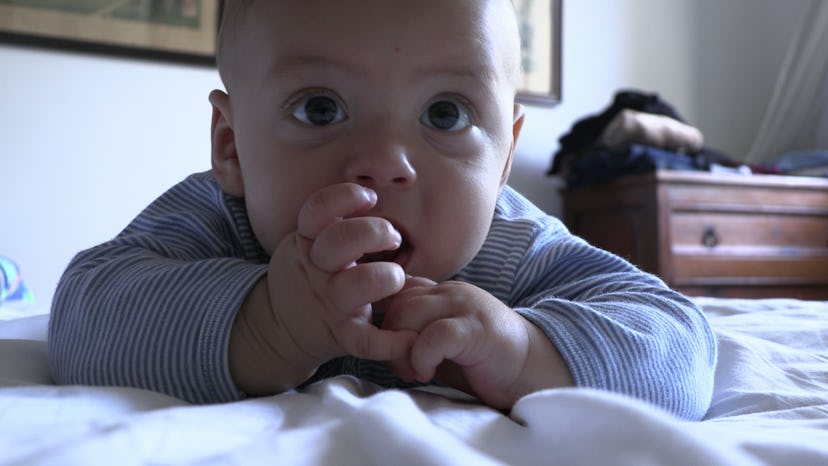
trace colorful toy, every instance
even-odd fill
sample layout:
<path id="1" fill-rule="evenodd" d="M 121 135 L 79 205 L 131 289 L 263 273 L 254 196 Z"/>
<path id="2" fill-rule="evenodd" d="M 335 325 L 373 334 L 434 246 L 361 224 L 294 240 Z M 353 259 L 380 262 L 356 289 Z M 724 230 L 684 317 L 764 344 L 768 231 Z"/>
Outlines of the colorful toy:
<path id="1" fill-rule="evenodd" d="M 15 262 L 5 256 L 0 256 L 0 306 L 7 305 L 11 305 L 15 306 L 32 304 L 34 301 L 34 296 L 24 283 L 21 276 L 19 268 Z"/>

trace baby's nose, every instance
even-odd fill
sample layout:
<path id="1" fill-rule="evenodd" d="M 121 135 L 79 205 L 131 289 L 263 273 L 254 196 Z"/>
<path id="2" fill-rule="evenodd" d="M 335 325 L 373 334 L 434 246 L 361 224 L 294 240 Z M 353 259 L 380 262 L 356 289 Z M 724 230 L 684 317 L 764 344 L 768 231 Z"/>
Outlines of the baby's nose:
<path id="1" fill-rule="evenodd" d="M 412 165 L 406 149 L 401 146 L 387 146 L 381 147 L 376 146 L 364 148 L 362 153 L 354 155 L 347 169 L 346 176 L 348 180 L 370 188 L 391 187 L 408 187 L 415 183 L 417 176 L 416 171 Z"/>

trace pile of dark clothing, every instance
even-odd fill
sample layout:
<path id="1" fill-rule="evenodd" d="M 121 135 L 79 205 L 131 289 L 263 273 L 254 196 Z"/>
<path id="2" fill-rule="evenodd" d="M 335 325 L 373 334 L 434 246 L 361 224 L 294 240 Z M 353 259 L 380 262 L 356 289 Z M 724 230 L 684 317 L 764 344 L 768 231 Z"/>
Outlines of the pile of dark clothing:
<path id="1" fill-rule="evenodd" d="M 715 151 L 704 147 L 703 134 L 697 129 L 687 124 L 671 105 L 665 102 L 656 94 L 630 90 L 617 92 L 611 105 L 602 113 L 582 119 L 575 123 L 569 132 L 559 139 L 560 149 L 553 157 L 552 167 L 547 174 L 563 176 L 569 189 L 604 183 L 620 176 L 647 172 L 659 169 L 690 170 L 707 170 L 712 163 L 731 165 L 731 161 L 725 156 Z"/>

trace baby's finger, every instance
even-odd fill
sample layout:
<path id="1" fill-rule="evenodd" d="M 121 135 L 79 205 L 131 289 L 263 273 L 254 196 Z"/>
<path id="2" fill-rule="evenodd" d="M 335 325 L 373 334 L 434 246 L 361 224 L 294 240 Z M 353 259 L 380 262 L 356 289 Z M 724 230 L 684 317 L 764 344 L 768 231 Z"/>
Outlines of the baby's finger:
<path id="1" fill-rule="evenodd" d="M 408 383 L 414 381 L 416 374 L 410 362 L 410 350 L 403 357 L 386 362 L 389 370 L 401 380 Z"/>
<path id="2" fill-rule="evenodd" d="M 442 319 L 454 317 L 458 311 L 457 307 L 451 304 L 435 285 L 430 286 L 421 281 L 413 282 L 409 276 L 401 292 L 389 298 L 381 327 L 394 330 L 404 329 L 420 331 L 432 322 Z"/>
<path id="3" fill-rule="evenodd" d="M 460 357 L 465 351 L 468 343 L 473 340 L 473 331 L 468 326 L 468 320 L 464 319 L 453 318 L 439 320 L 427 326 L 415 341 L 411 349 L 411 365 L 416 375 L 417 380 L 424 383 L 433 379 L 437 368 L 444 360 L 453 360 Z"/>
<path id="4" fill-rule="evenodd" d="M 438 284 L 437 282 L 425 277 L 411 276 L 407 276 L 405 284 L 402 291 L 405 291 L 409 289 L 421 287 L 432 287 Z"/>
<path id="5" fill-rule="evenodd" d="M 398 299 L 401 295 L 405 294 L 407 290 L 414 288 L 432 288 L 437 283 L 427 278 L 421 277 L 407 276 L 404 284 L 401 290 L 395 295 L 390 296 L 380 301 L 373 303 L 375 317 L 378 314 L 384 316 L 387 312 L 391 303 Z M 396 329 L 390 326 L 387 328 L 394 330 L 404 328 L 403 325 Z M 397 308 L 401 307 L 398 303 Z M 403 312 L 405 311 L 398 311 L 397 313 Z"/>
<path id="6" fill-rule="evenodd" d="M 310 260 L 316 267 L 328 272 L 335 272 L 341 270 L 360 259 L 364 254 L 398 249 L 402 242 L 402 236 L 387 220 L 377 217 L 358 217 L 343 220 L 330 225 L 318 234 L 310 250 Z"/>
<path id="7" fill-rule="evenodd" d="M 330 289 L 328 294 L 336 309 L 353 310 L 374 302 L 396 293 L 401 289 L 405 281 L 405 274 L 402 268 L 398 264 L 382 262 L 361 264 L 337 273 L 331 277 Z"/>
<path id="8" fill-rule="evenodd" d="M 379 329 L 369 323 L 356 319 L 352 319 L 337 332 L 337 341 L 348 354 L 360 359 L 378 360 L 383 361 L 395 360 L 404 357 L 408 352 L 412 342 L 416 337 L 416 333 L 409 331 L 392 331 Z"/>
<path id="9" fill-rule="evenodd" d="M 297 231 L 303 237 L 313 239 L 326 228 L 336 222 L 346 217 L 371 209 L 377 203 L 377 196 L 374 191 L 354 183 L 341 183 L 326 187 L 312 194 L 304 203 L 299 213 Z"/>

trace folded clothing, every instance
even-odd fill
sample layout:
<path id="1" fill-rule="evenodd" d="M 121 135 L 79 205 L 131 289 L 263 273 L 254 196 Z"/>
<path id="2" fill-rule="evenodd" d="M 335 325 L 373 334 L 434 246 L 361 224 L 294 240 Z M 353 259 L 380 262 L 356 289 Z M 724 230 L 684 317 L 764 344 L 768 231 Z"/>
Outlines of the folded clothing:
<path id="1" fill-rule="evenodd" d="M 559 138 L 560 146 L 559 154 L 564 153 L 577 152 L 594 147 L 604 130 L 615 117 L 619 113 L 625 109 L 630 109 L 651 114 L 667 116 L 681 122 L 685 121 L 672 106 L 654 93 L 648 93 L 632 89 L 617 91 L 610 105 L 600 113 L 586 117 L 576 122 L 568 133 Z"/>
<path id="2" fill-rule="evenodd" d="M 575 154 L 590 150 L 600 145 L 600 139 L 606 128 L 621 111 L 628 109 L 655 115 L 662 115 L 683 123 L 685 121 L 672 106 L 654 93 L 648 93 L 631 89 L 618 91 L 615 95 L 610 105 L 600 113 L 583 118 L 575 122 L 570 131 L 559 138 L 560 148 L 553 156 L 552 165 L 548 174 L 552 175 L 561 171 L 561 166 L 568 154 Z"/>
<path id="3" fill-rule="evenodd" d="M 603 183 L 621 176 L 661 169 L 707 171 L 711 166 L 736 167 L 741 165 L 724 154 L 704 146 L 704 138 L 701 131 L 685 122 L 670 104 L 665 102 L 656 94 L 624 89 L 616 93 L 612 103 L 599 114 L 588 116 L 576 122 L 569 132 L 559 138 L 560 148 L 552 157 L 552 162 L 547 174 L 563 176 L 569 189 Z"/>
<path id="4" fill-rule="evenodd" d="M 625 109 L 616 114 L 604 130 L 598 142 L 602 145 L 609 148 L 621 148 L 628 147 L 634 144 L 650 146 L 657 148 L 681 152 L 696 152 L 702 149 L 704 141 L 701 131 L 696 128 L 668 116 L 647 113 L 629 109 Z"/>

